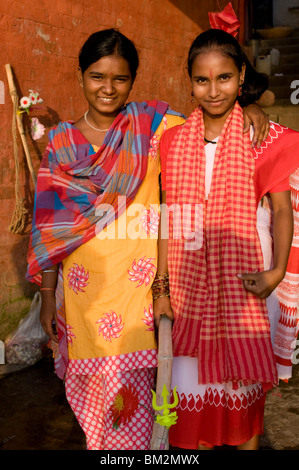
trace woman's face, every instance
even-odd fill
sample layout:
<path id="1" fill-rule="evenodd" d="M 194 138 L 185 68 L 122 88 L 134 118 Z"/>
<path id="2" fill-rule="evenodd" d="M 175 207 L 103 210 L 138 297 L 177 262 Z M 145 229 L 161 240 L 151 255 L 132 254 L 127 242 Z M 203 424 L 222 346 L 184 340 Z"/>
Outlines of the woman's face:
<path id="1" fill-rule="evenodd" d="M 79 69 L 79 81 L 83 88 L 85 96 L 90 106 L 90 110 L 94 110 L 103 115 L 108 116 L 115 117 L 126 102 L 132 87 L 133 81 L 128 62 L 124 58 L 117 55 L 106 56 L 91 64 L 83 74 Z"/>
<path id="2" fill-rule="evenodd" d="M 193 94 L 198 103 L 204 110 L 206 114 L 213 118 L 220 117 L 224 117 L 228 116 L 233 108 L 241 84 L 243 83 L 245 74 L 245 66 L 244 64 L 240 73 L 233 59 L 216 50 L 199 54 L 195 59 L 192 66 L 192 72 L 191 81 Z"/>

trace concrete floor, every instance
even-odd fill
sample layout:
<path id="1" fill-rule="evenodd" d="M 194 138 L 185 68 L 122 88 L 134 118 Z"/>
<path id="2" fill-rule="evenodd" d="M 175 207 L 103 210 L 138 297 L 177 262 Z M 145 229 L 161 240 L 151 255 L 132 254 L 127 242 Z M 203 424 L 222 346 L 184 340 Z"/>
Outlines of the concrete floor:
<path id="1" fill-rule="evenodd" d="M 18 371 L 8 373 L 9 367 L 0 365 L 0 450 L 86 450 L 84 435 L 66 400 L 63 383 L 55 374 L 51 357 L 47 356 L 35 365 Z M 277 389 L 270 391 L 267 398 L 265 414 L 265 434 L 262 439 L 261 450 L 299 450 L 299 365 L 295 365 L 293 379 L 287 384 L 281 383 Z"/>

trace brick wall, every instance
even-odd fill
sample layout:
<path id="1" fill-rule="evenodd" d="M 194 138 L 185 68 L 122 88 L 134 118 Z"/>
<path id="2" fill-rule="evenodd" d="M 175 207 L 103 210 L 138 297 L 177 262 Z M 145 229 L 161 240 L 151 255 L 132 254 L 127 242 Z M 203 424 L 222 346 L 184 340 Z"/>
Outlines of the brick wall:
<path id="1" fill-rule="evenodd" d="M 1 134 L 0 145 L 0 309 L 0 324 L 16 311 L 18 316 L 26 307 L 35 288 L 24 280 L 26 268 L 26 255 L 34 191 L 21 143 L 18 138 L 18 150 L 20 194 L 28 211 L 25 230 L 22 234 L 11 234 L 8 229 L 15 206 L 15 193 L 16 171 L 13 154 L 12 123 L 12 102 L 8 90 L 4 64 L 11 63 L 19 96 L 25 95 L 29 89 L 36 89 L 43 98 L 45 109 L 39 110 L 39 120 L 49 129 L 60 120 L 79 118 L 86 109 L 85 101 L 77 81 L 77 55 L 82 44 L 91 33 L 100 29 L 115 27 L 133 40 L 140 54 L 140 68 L 130 99 L 140 100 L 157 98 L 169 102 L 173 108 L 187 113 L 191 111 L 189 82 L 185 67 L 186 55 L 191 42 L 197 34 L 208 27 L 208 9 L 218 10 L 217 1 L 171 0 L 46 0 L 13 0 L 0 2 L 0 32 L 2 40 L 0 51 L 0 79 L 4 84 L 5 94 L 0 103 Z M 34 143 L 28 133 L 26 137 L 29 147 L 32 161 L 36 172 L 47 141 L 46 135 Z M 28 119 L 24 118 L 24 126 L 28 127 Z M 234 4 L 237 12 L 237 0 Z"/>

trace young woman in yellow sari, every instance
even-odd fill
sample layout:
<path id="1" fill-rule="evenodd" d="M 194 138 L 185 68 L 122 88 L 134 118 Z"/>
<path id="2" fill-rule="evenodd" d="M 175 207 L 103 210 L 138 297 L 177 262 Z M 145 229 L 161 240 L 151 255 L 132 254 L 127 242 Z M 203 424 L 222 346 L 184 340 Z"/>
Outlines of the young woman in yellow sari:
<path id="1" fill-rule="evenodd" d="M 28 259 L 29 263 L 27 278 L 40 284 L 42 296 L 41 322 L 52 341 L 57 375 L 65 380 L 67 398 L 86 436 L 88 449 L 148 449 L 152 430 L 151 396 L 157 359 L 153 314 L 151 286 L 156 273 L 157 261 L 157 237 L 159 217 L 159 180 L 160 166 L 158 146 L 161 135 L 167 129 L 184 121 L 182 115 L 172 112 L 166 103 L 155 101 L 140 103 L 126 103 L 137 72 L 138 54 L 132 42 L 115 30 L 105 30 L 91 35 L 84 45 L 79 56 L 79 82 L 83 89 L 88 105 L 86 113 L 76 122 L 63 122 L 50 132 L 48 145 L 39 171 Z"/>

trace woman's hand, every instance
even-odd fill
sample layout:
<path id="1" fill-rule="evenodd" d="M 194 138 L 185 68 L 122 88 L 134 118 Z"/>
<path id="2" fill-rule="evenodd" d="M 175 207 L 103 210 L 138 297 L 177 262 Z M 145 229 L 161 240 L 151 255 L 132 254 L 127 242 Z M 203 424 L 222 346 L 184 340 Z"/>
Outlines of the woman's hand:
<path id="1" fill-rule="evenodd" d="M 266 299 L 272 292 L 282 280 L 284 277 L 284 273 L 277 269 L 267 271 L 250 273 L 237 274 L 237 278 L 243 281 L 243 285 L 246 290 L 252 293 L 256 296 L 261 299 Z"/>
<path id="2" fill-rule="evenodd" d="M 42 292 L 42 302 L 40 314 L 40 318 L 41 324 L 45 332 L 50 338 L 53 342 L 58 342 L 58 336 L 56 328 L 57 322 L 56 302 L 55 295 L 54 291 Z"/>
<path id="3" fill-rule="evenodd" d="M 273 210 L 273 234 L 274 244 L 273 269 L 266 271 L 259 272 L 238 274 L 237 277 L 243 281 L 244 288 L 262 299 L 266 299 L 283 279 L 287 268 L 287 264 L 293 237 L 293 211 L 291 201 L 290 190 L 270 193 Z"/>
<path id="4" fill-rule="evenodd" d="M 256 104 L 252 104 L 243 108 L 244 120 L 244 134 L 250 130 L 250 126 L 252 123 L 254 130 L 252 141 L 253 148 L 255 145 L 259 148 L 262 142 L 267 139 L 270 129 L 270 125 L 268 116 L 264 112 L 260 106 Z"/>
<path id="5" fill-rule="evenodd" d="M 161 315 L 165 315 L 171 320 L 175 319 L 174 318 L 173 312 L 171 307 L 170 298 L 168 297 L 160 297 L 156 299 L 155 299 L 153 303 L 154 317 L 156 326 L 158 327 L 160 321 Z"/>

